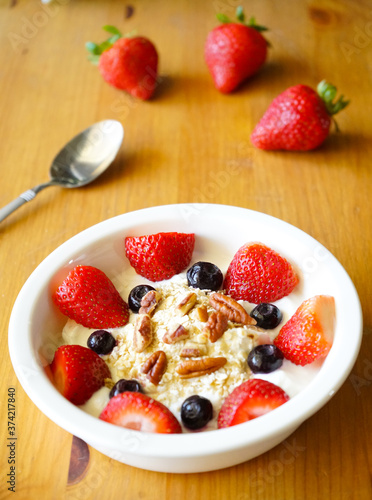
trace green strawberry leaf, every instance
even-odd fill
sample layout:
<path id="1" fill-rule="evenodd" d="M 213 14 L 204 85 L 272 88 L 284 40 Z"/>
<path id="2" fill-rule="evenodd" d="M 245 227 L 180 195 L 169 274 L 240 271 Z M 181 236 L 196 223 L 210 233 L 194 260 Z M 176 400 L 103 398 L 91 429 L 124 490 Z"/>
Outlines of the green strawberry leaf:
<path id="1" fill-rule="evenodd" d="M 107 42 L 108 42 L 113 45 L 117 40 L 121 38 L 121 36 L 117 34 L 115 35 L 114 35 L 107 40 Z"/>
<path id="2" fill-rule="evenodd" d="M 242 6 L 238 6 L 236 10 L 236 17 L 239 22 L 256 30 L 260 32 L 265 31 L 269 30 L 268 29 L 267 27 L 256 24 L 256 21 L 254 17 L 251 17 L 248 22 L 244 22 L 246 21 L 244 11 Z M 217 18 L 220 22 L 225 23 L 232 23 L 231 19 L 227 16 L 225 14 L 219 13 L 218 12 L 217 17 Z"/>
<path id="3" fill-rule="evenodd" d="M 116 41 L 123 37 L 122 33 L 115 27 L 110 25 L 106 25 L 102 28 L 113 36 L 111 36 L 99 44 L 92 42 L 86 42 L 85 46 L 88 52 L 88 60 L 93 64 L 98 64 L 99 58 L 102 53 L 112 47 Z"/>
<path id="4" fill-rule="evenodd" d="M 86 48 L 90 53 L 95 55 L 99 54 L 99 48 L 97 44 L 93 42 L 86 42 L 85 47 L 86 45 Z"/>
<path id="5" fill-rule="evenodd" d="M 111 43 L 110 39 L 107 40 L 102 42 L 99 46 L 100 54 L 101 54 L 105 51 L 112 47 L 113 43 Z"/>
<path id="6" fill-rule="evenodd" d="M 256 24 L 256 21 L 254 17 L 251 17 L 247 25 L 247 26 L 251 27 L 260 32 L 265 31 L 269 30 L 268 29 L 267 27 L 259 25 Z"/>
<path id="7" fill-rule="evenodd" d="M 236 10 L 236 17 L 240 22 L 244 23 L 245 21 L 245 16 L 244 11 L 242 6 L 238 6 Z"/>
<path id="8" fill-rule="evenodd" d="M 88 52 L 89 52 L 88 57 L 88 59 L 92 64 L 97 65 L 98 63 L 101 52 L 99 45 L 93 42 L 87 42 L 85 45 Z"/>
<path id="9" fill-rule="evenodd" d="M 99 61 L 100 55 L 96 55 L 90 54 L 88 55 L 88 59 L 92 64 L 97 65 L 98 65 Z"/>
<path id="10" fill-rule="evenodd" d="M 114 26 L 110 25 L 107 25 L 103 26 L 103 29 L 108 32 L 114 35 L 117 35 L 119 39 L 121 36 L 122 38 L 122 33 Z"/>
<path id="11" fill-rule="evenodd" d="M 217 18 L 220 22 L 225 23 L 231 23 L 231 21 L 229 17 L 224 14 L 220 13 L 218 13 L 217 16 Z"/>

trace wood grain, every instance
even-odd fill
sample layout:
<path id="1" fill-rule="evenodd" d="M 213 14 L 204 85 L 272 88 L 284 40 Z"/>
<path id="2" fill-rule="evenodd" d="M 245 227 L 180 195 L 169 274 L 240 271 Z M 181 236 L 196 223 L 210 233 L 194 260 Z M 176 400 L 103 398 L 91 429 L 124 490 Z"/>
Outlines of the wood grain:
<path id="1" fill-rule="evenodd" d="M 114 163 L 99 181 L 79 190 L 47 189 L 0 224 L 0 326 L 4 347 L 0 353 L 1 406 L 1 471 L 9 471 L 6 453 L 6 400 L 8 387 L 16 388 L 17 466 L 15 499 L 180 499 L 292 500 L 305 499 L 362 500 L 371 498 L 372 443 L 370 427 L 372 416 L 372 311 L 371 290 L 372 258 L 371 159 L 372 7 L 371 0 L 253 1 L 244 3 L 247 14 L 254 14 L 259 22 L 271 28 L 266 34 L 271 44 L 268 62 L 259 73 L 232 95 L 221 95 L 214 89 L 203 59 L 203 46 L 208 31 L 217 24 L 215 15 L 219 10 L 232 17 L 238 1 L 157 0 L 109 1 L 61 0 L 47 6 L 36 0 L 1 0 L 0 5 L 0 110 L 0 207 L 29 188 L 48 179 L 49 163 L 68 139 L 92 123 L 107 118 L 119 119 L 125 127 L 124 146 Z M 67 485 L 72 437 L 47 419 L 28 398 L 16 379 L 5 345 L 10 312 L 18 292 L 31 272 L 50 252 L 74 234 L 106 218 L 145 207 L 182 202 L 238 205 L 278 217 L 311 234 L 335 255 L 353 279 L 362 303 L 365 327 L 361 353 L 348 379 L 332 400 L 283 443 L 258 458 L 232 468 L 215 472 L 185 475 L 154 473 L 119 464 L 90 448 L 90 463 L 80 481 Z M 263 152 L 253 149 L 248 136 L 273 97 L 292 84 L 303 83 L 315 86 L 323 77 L 335 83 L 352 104 L 336 118 L 342 133 L 334 132 L 319 150 L 308 153 Z M 152 101 L 139 102 L 103 82 L 97 70 L 86 61 L 84 42 L 103 39 L 103 24 L 115 24 L 126 33 L 134 29 L 153 40 L 160 54 L 159 85 Z M 4 473 L 1 477 L 0 498 L 11 498 Z"/>

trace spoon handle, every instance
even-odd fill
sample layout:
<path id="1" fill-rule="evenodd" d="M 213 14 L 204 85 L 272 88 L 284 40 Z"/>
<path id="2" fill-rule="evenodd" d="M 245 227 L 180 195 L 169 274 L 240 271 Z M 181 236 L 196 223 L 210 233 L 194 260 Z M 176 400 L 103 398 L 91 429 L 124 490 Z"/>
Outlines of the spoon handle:
<path id="1" fill-rule="evenodd" d="M 0 222 L 2 221 L 17 209 L 25 203 L 32 200 L 40 190 L 52 184 L 50 183 L 44 183 L 26 191 L 17 198 L 4 207 L 0 209 Z"/>

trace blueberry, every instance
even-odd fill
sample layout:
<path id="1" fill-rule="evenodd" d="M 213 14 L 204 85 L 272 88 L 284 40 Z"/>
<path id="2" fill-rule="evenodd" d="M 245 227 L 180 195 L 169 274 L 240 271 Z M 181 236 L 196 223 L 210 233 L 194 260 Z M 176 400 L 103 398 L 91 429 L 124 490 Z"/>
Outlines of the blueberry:
<path id="1" fill-rule="evenodd" d="M 248 356 L 247 362 L 249 367 L 253 373 L 270 373 L 274 371 L 282 366 L 284 356 L 282 352 L 279 348 L 272 344 L 262 344 L 264 345 L 259 345 L 252 349 Z"/>
<path id="2" fill-rule="evenodd" d="M 144 296 L 151 290 L 155 290 L 156 289 L 149 285 L 139 285 L 135 287 L 134 287 L 129 294 L 128 299 L 128 303 L 129 307 L 133 312 L 138 313 L 141 306 L 141 301 Z"/>
<path id="3" fill-rule="evenodd" d="M 137 392 L 144 393 L 143 389 L 141 385 L 138 381 L 134 379 L 128 380 L 124 379 L 120 379 L 114 386 L 111 390 L 109 394 L 110 399 L 111 398 L 123 392 Z"/>
<path id="4" fill-rule="evenodd" d="M 112 334 L 105 330 L 97 330 L 90 335 L 87 341 L 87 346 L 99 355 L 106 354 L 110 353 L 116 345 L 116 341 Z"/>
<path id="5" fill-rule="evenodd" d="M 258 327 L 265 329 L 272 329 L 279 325 L 282 320 L 283 316 L 281 311 L 275 305 L 268 303 L 260 303 L 251 311 L 250 316 L 256 320 Z"/>
<path id="6" fill-rule="evenodd" d="M 185 427 L 191 430 L 195 430 L 203 428 L 213 417 L 213 407 L 211 402 L 206 398 L 196 395 L 194 395 L 187 398 L 183 403 L 181 407 L 181 419 Z"/>
<path id="7" fill-rule="evenodd" d="M 219 290 L 222 284 L 223 280 L 223 275 L 221 271 L 217 266 L 212 263 L 208 262 L 198 262 L 188 269 L 187 273 L 187 277 L 188 285 L 195 288 L 217 291 Z"/>

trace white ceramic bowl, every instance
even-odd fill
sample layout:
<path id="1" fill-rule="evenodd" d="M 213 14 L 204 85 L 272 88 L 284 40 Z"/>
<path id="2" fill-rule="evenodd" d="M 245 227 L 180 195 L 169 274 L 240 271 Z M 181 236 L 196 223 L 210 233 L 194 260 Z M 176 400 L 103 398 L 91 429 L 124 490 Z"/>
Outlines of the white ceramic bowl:
<path id="1" fill-rule="evenodd" d="M 183 473 L 208 471 L 228 467 L 256 457 L 283 441 L 305 420 L 326 404 L 343 383 L 353 367 L 360 347 L 362 328 L 362 318 L 360 304 L 355 288 L 342 266 L 321 244 L 297 228 L 270 216 L 244 209 L 228 206 L 201 204 L 184 204 L 157 207 L 121 215 L 98 224 L 78 234 L 59 247 L 44 260 L 31 275 L 21 290 L 12 311 L 9 328 L 9 349 L 15 372 L 26 393 L 40 410 L 59 426 L 86 441 L 89 445 L 110 457 L 127 464 L 149 470 Z M 267 414 L 249 422 L 222 430 L 174 435 L 149 434 L 122 428 L 102 421 L 87 414 L 60 395 L 46 375 L 43 367 L 52 360 L 66 318 L 57 311 L 51 300 L 51 292 L 63 279 L 69 270 L 79 263 L 100 267 L 111 278 L 130 267 L 124 253 L 124 236 L 156 233 L 161 231 L 195 232 L 196 244 L 193 260 L 209 260 L 216 263 L 224 272 L 235 251 L 247 241 L 260 241 L 279 252 L 293 263 L 300 274 L 301 284 L 293 294 L 293 310 L 306 298 L 318 294 L 330 294 L 336 298 L 336 327 L 333 347 L 313 380 L 302 391 L 280 407 Z"/>

